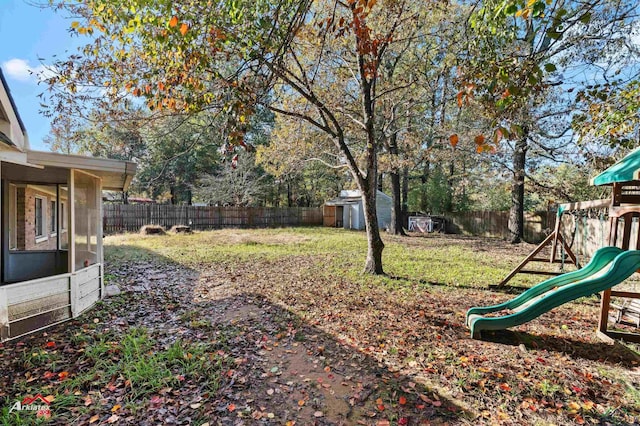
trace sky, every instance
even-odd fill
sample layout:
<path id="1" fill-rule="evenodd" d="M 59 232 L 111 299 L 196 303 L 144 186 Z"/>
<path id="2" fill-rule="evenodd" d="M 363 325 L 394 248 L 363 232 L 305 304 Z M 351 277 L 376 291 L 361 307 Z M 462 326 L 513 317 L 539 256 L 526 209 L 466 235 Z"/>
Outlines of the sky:
<path id="1" fill-rule="evenodd" d="M 46 89 L 43 84 L 38 84 L 38 78 L 28 71 L 41 72 L 46 64 L 51 62 L 54 55 L 65 57 L 66 51 L 73 50 L 79 45 L 78 39 L 71 37 L 68 31 L 71 21 L 50 9 L 41 9 L 32 5 L 38 1 L 45 3 L 45 0 L 0 0 L 0 65 L 29 137 L 31 149 L 49 151 L 49 146 L 43 143 L 43 139 L 50 131 L 50 120 L 39 114 L 40 100 L 37 95 Z"/>

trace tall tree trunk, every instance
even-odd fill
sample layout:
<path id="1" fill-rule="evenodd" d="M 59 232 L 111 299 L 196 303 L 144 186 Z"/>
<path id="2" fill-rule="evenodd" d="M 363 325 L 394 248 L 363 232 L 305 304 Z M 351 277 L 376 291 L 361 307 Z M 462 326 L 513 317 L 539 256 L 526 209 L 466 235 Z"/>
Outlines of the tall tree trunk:
<path id="1" fill-rule="evenodd" d="M 455 173 L 455 164 L 453 158 L 452 158 L 449 164 L 449 171 L 448 169 L 449 174 L 447 178 L 447 190 L 445 202 L 444 209 L 447 213 L 453 211 L 453 177 Z"/>
<path id="2" fill-rule="evenodd" d="M 362 197 L 368 246 L 364 272 L 371 274 L 383 274 L 382 259 L 382 253 L 384 248 L 384 244 L 381 238 L 378 226 L 376 203 L 377 195 L 377 186 L 374 179 L 369 178 L 365 180 L 365 187 L 362 191 Z M 375 177 L 375 175 L 369 175 Z"/>
<path id="3" fill-rule="evenodd" d="M 428 159 L 427 159 L 424 164 L 421 176 L 421 180 L 420 199 L 420 211 L 424 213 L 427 212 L 428 208 L 427 190 L 426 185 L 428 183 L 430 175 L 430 163 Z"/>
<path id="4" fill-rule="evenodd" d="M 393 235 L 406 235 L 403 228 L 402 223 L 401 189 L 400 175 L 399 171 L 395 165 L 392 165 L 390 176 L 392 195 L 392 202 L 391 221 L 388 232 Z M 397 133 L 394 132 L 389 139 L 389 153 L 393 158 L 397 158 L 399 154 L 397 142 Z"/>
<path id="5" fill-rule="evenodd" d="M 401 202 L 401 206 L 402 222 L 404 228 L 404 226 L 408 227 L 408 207 L 409 175 L 409 171 L 407 167 L 404 167 L 402 171 L 402 179 Z"/>
<path id="6" fill-rule="evenodd" d="M 526 153 L 528 148 L 527 141 L 527 132 L 525 128 L 523 136 L 516 143 L 513 158 L 513 180 L 511 196 L 511 206 L 508 225 L 511 243 L 520 243 L 524 235 L 524 204 L 525 182 L 525 171 Z"/>
<path id="7" fill-rule="evenodd" d="M 363 195 L 363 205 L 365 212 L 365 221 L 367 236 L 368 248 L 364 271 L 365 273 L 374 274 L 384 274 L 382 262 L 382 253 L 384 248 L 384 244 L 380 235 L 376 210 L 378 165 L 378 145 L 375 132 L 374 123 L 375 89 L 375 81 L 368 81 L 365 75 L 363 66 L 362 58 L 360 58 L 360 64 L 362 76 L 365 76 L 361 82 L 363 95 L 363 111 L 365 119 L 366 136 L 367 140 L 365 160 L 366 178 L 359 179 L 359 185 Z"/>
<path id="8" fill-rule="evenodd" d="M 391 222 L 389 228 L 389 234 L 405 236 L 406 234 L 403 228 L 403 221 L 401 193 L 401 186 L 400 175 L 396 170 L 390 173 L 392 193 L 392 201 Z"/>

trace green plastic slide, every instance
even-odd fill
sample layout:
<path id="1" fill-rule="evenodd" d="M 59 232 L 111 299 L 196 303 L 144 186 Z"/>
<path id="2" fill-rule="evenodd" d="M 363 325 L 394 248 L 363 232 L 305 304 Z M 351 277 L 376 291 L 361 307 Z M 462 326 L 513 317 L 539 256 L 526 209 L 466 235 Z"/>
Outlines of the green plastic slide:
<path id="1" fill-rule="evenodd" d="M 622 282 L 640 268 L 640 250 L 634 250 L 624 251 L 616 247 L 603 247 L 596 252 L 589 263 L 581 269 L 554 277 L 535 286 L 511 300 L 497 305 L 485 307 L 474 307 L 468 310 L 466 316 L 466 324 L 470 329 L 472 338 L 480 338 L 481 330 L 500 330 L 519 325 L 532 320 L 556 307 L 581 297 L 588 296 L 608 289 Z M 484 315 L 502 311 L 506 311 L 505 315 L 489 317 Z"/>

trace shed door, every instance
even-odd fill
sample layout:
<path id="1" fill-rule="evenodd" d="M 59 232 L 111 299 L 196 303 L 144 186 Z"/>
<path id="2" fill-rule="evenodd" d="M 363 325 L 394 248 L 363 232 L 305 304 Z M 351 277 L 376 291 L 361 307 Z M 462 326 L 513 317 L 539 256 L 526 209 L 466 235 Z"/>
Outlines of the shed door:
<path id="1" fill-rule="evenodd" d="M 344 207 L 342 206 L 336 206 L 335 219 L 335 227 L 339 228 L 343 227 L 343 221 Z"/>
<path id="2" fill-rule="evenodd" d="M 328 227 L 334 227 L 336 222 L 336 206 L 331 206 L 325 205 L 323 211 L 323 226 Z"/>

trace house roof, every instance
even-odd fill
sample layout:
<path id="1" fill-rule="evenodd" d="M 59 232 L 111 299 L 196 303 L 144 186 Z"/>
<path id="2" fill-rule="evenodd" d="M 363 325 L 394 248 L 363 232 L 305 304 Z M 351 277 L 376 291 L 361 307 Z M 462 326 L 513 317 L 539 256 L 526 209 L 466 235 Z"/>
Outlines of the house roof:
<path id="1" fill-rule="evenodd" d="M 11 146 L 16 146 L 12 140 L 11 142 L 11 139 L 1 131 L 0 132 L 0 142 L 4 143 Z"/>
<path id="2" fill-rule="evenodd" d="M 640 148 L 633 151 L 610 167 L 592 179 L 591 184 L 596 186 L 605 185 L 610 185 L 614 183 L 630 182 L 633 181 L 640 180 Z"/>
<path id="3" fill-rule="evenodd" d="M 0 81 L 4 88 L 6 92 L 10 102 L 11 106 L 16 117 L 18 121 L 20 128 L 25 135 L 26 129 L 24 124 L 18 112 L 17 107 L 13 98 L 7 82 L 0 68 Z"/>
<path id="4" fill-rule="evenodd" d="M 68 169 L 78 169 L 96 176 L 102 179 L 102 185 L 104 190 L 109 190 L 126 191 L 133 178 L 137 167 L 136 163 L 125 161 L 106 159 L 39 151 L 27 151 L 27 161 L 32 164 L 53 167 Z"/>

